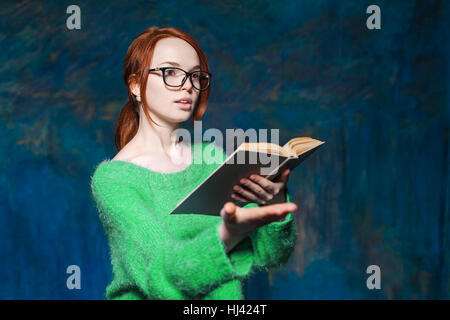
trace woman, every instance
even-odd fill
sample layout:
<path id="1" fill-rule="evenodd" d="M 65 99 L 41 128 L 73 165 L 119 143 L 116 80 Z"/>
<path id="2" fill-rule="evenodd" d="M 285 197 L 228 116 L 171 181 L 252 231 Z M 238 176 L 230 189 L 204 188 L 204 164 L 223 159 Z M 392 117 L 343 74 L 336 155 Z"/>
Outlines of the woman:
<path id="1" fill-rule="evenodd" d="M 176 29 L 151 27 L 144 31 L 129 47 L 124 64 L 124 78 L 128 91 L 129 100 L 120 114 L 116 131 L 116 146 L 119 152 L 112 160 L 105 160 L 98 164 L 91 178 L 91 188 L 110 246 L 114 277 L 105 294 L 106 299 L 243 299 L 241 282 L 257 267 L 266 268 L 279 266 L 285 263 L 292 252 L 296 238 L 295 225 L 292 213 L 297 207 L 285 193 L 288 202 L 258 207 L 285 189 L 289 171 L 284 171 L 279 180 L 273 182 L 257 175 L 255 180 L 244 179 L 232 197 L 248 204 L 241 208 L 229 201 L 224 205 L 219 215 L 198 215 L 194 214 L 168 215 L 171 209 L 216 168 L 220 163 L 198 162 L 198 153 L 204 156 L 205 148 L 213 146 L 210 156 L 225 160 L 226 156 L 222 149 L 210 143 L 188 144 L 171 138 L 179 123 L 189 119 L 200 120 L 206 109 L 209 93 L 211 76 L 204 53 L 189 35 Z"/>

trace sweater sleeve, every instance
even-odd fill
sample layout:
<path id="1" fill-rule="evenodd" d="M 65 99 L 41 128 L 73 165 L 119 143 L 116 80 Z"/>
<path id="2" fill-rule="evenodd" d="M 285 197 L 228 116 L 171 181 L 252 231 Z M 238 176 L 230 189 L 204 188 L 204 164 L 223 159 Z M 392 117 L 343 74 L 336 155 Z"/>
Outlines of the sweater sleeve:
<path id="1" fill-rule="evenodd" d="M 218 233 L 219 220 L 214 226 L 206 229 L 193 238 L 185 240 L 175 239 L 167 228 L 163 217 L 152 209 L 152 205 L 145 200 L 144 191 L 131 181 L 119 181 L 113 178 L 98 174 L 94 174 L 91 181 L 91 189 L 100 213 L 100 218 L 107 234 L 111 249 L 111 257 L 113 261 L 125 276 L 124 282 L 136 287 L 149 299 L 192 299 L 210 292 L 220 285 L 233 279 L 248 277 L 253 263 L 252 249 L 250 240 L 238 250 L 227 254 Z M 112 298 L 112 293 L 121 288 L 107 287 L 106 298 Z"/>
<path id="2" fill-rule="evenodd" d="M 250 235 L 253 251 L 254 265 L 255 267 L 276 268 L 280 267 L 287 262 L 294 249 L 297 238 L 296 227 L 295 220 L 292 213 L 289 213 L 282 222 L 273 222 L 257 229 Z M 257 203 L 248 203 L 242 207 L 245 208 L 259 206 Z M 286 187 L 286 202 L 291 202 L 290 195 Z M 226 158 L 226 155 L 222 148 L 217 147 L 222 154 L 223 162 Z"/>
<path id="3" fill-rule="evenodd" d="M 254 261 L 254 265 L 258 267 L 271 268 L 279 268 L 287 262 L 292 253 L 296 243 L 297 237 L 295 220 L 292 213 L 289 213 L 282 222 L 273 222 L 255 230 L 250 236 L 253 249 Z M 291 202 L 289 193 L 286 190 L 286 202 Z M 258 206 L 256 203 L 250 203 L 243 207 Z"/>

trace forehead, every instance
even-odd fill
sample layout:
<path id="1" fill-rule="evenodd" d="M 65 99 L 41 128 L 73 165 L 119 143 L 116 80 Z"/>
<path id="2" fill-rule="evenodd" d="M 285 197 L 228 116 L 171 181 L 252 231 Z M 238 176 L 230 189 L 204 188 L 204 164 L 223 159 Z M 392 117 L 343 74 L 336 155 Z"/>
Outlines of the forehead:
<path id="1" fill-rule="evenodd" d="M 200 61 L 197 53 L 193 47 L 189 43 L 184 40 L 177 38 L 165 38 L 158 41 L 156 45 L 154 50 L 154 54 L 152 60 L 152 65 L 156 66 L 161 63 L 167 61 L 171 61 L 179 63 L 183 67 L 189 68 L 194 66 L 200 64 Z"/>

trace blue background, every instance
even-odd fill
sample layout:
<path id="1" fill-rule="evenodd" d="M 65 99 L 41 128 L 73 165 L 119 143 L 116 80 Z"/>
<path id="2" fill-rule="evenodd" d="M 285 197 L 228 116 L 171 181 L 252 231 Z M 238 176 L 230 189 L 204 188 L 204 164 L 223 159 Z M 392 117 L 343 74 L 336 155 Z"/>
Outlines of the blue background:
<path id="1" fill-rule="evenodd" d="M 450 291 L 449 264 L 449 75 L 448 1 L 228 1 L 165 1 L 2 1 L 0 5 L 0 135 L 0 235 L 0 299 L 102 299 L 111 276 L 108 244 L 90 194 L 89 179 L 97 163 L 115 155 L 114 132 L 118 115 L 127 98 L 122 78 L 122 67 L 127 48 L 140 32 L 152 25 L 177 27 L 192 35 L 206 53 L 214 80 L 208 109 L 202 120 L 202 128 L 243 128 L 279 128 L 282 144 L 294 136 L 309 136 L 327 143 L 290 175 L 289 186 L 293 201 L 300 205 L 296 217 L 299 237 L 294 253 L 286 266 L 279 270 L 256 273 L 245 285 L 245 297 L 251 299 L 448 299 Z M 381 290 L 367 290 L 366 267 L 375 264 L 381 267 Z M 371 3 L 381 7 L 381 30 L 368 30 L 366 9 Z M 66 9 L 72 3 L 81 7 L 81 30 L 68 30 Z M 68 290 L 66 268 L 73 264 L 81 267 L 81 290 Z"/>

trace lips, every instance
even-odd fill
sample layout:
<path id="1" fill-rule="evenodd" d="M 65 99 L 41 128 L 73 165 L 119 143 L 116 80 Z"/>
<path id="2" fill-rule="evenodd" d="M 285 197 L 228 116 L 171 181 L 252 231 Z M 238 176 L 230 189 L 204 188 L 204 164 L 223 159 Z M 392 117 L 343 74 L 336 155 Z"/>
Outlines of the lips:
<path id="1" fill-rule="evenodd" d="M 192 99 L 188 98 L 180 98 L 182 99 L 175 100 L 175 102 L 180 103 L 186 104 L 190 104 L 192 103 Z"/>

